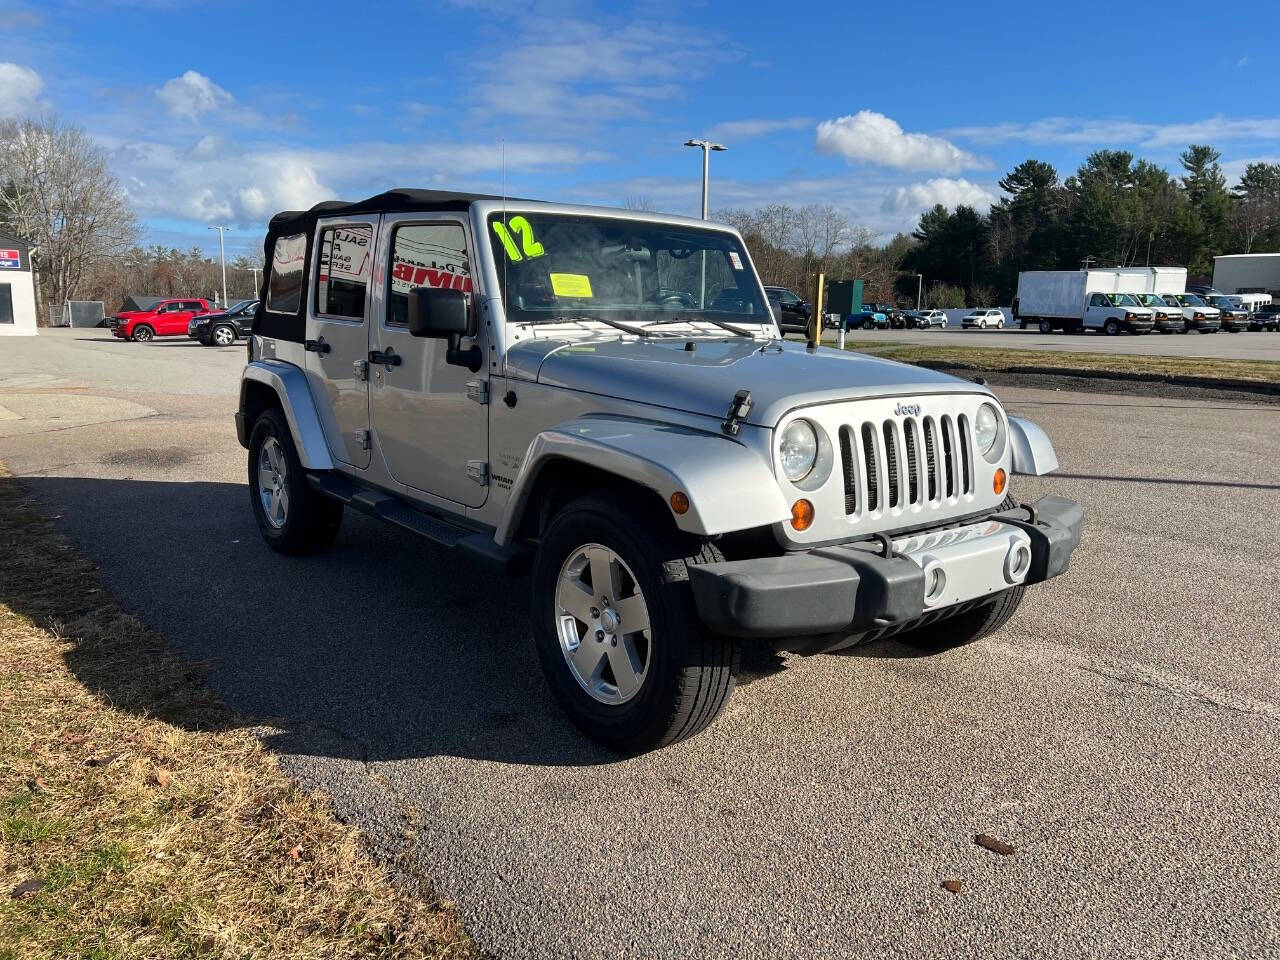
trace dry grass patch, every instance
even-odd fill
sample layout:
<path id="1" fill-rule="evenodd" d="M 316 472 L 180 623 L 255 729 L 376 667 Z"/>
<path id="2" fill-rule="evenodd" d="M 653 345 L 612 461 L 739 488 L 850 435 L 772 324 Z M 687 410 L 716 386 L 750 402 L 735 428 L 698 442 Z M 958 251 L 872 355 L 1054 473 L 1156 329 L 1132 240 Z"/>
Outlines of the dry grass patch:
<path id="1" fill-rule="evenodd" d="M 928 365 L 943 365 L 979 371 L 1040 372 L 1046 371 L 1110 373 L 1168 378 L 1173 377 L 1280 384 L 1280 363 L 1268 361 L 1129 355 L 1084 352 L 1044 351 L 942 345 L 938 346 L 863 340 L 846 343 L 846 348 L 904 362 Z"/>
<path id="2" fill-rule="evenodd" d="M 274 958 L 469 957 L 475 954 L 447 904 L 427 902 L 399 892 L 367 854 L 357 831 L 335 821 L 325 799 L 305 794 L 283 775 L 274 757 L 201 683 L 198 670 L 178 660 L 155 633 L 122 611 L 100 587 L 94 569 L 37 515 L 19 485 L 0 466 L 0 960 L 79 957 L 90 958 L 249 957 Z"/>

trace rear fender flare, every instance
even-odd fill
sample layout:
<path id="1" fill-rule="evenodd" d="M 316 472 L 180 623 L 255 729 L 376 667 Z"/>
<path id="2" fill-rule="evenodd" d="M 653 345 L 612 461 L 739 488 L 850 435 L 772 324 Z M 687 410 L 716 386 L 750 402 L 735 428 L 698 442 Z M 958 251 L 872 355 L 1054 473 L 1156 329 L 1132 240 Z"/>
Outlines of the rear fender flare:
<path id="1" fill-rule="evenodd" d="M 537 507 L 529 501 L 542 467 L 556 458 L 576 461 L 650 489 L 669 505 L 672 494 L 682 492 L 689 498 L 689 509 L 683 514 L 671 513 L 677 527 L 691 534 L 709 536 L 773 524 L 792 516 L 770 467 L 757 452 L 721 434 L 662 423 L 619 417 L 587 417 L 566 422 L 539 434 L 530 443 L 494 536 L 499 545 L 511 542 L 527 509 Z"/>
<path id="2" fill-rule="evenodd" d="M 304 372 L 294 365 L 275 360 L 256 360 L 247 365 L 242 373 L 240 409 L 245 411 L 246 384 L 253 382 L 264 384 L 274 390 L 292 434 L 299 458 L 304 468 L 311 470 L 329 470 L 335 468 Z M 251 432 L 253 424 L 245 423 L 246 433 Z"/>

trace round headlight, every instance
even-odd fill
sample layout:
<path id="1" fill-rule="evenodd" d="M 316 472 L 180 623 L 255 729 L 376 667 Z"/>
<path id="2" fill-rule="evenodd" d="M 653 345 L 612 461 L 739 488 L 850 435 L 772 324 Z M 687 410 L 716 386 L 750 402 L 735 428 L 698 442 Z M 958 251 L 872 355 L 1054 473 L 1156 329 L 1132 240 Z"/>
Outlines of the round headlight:
<path id="1" fill-rule="evenodd" d="M 800 419 L 792 422 L 783 432 L 779 446 L 779 460 L 784 475 L 789 482 L 798 482 L 808 475 L 816 462 L 818 451 L 818 439 L 813 426 L 806 420 Z"/>
<path id="2" fill-rule="evenodd" d="M 999 434 L 999 419 L 995 409 L 991 404 L 983 403 L 979 408 L 976 414 L 974 424 L 975 441 L 980 452 L 984 457 L 991 451 L 995 444 Z"/>

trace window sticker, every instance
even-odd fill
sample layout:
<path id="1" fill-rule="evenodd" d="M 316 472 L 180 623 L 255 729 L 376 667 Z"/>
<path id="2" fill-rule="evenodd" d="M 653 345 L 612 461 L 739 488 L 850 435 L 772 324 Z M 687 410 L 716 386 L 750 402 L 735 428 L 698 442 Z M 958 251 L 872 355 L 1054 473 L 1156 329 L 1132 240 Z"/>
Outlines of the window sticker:
<path id="1" fill-rule="evenodd" d="M 585 275 L 573 274 L 551 273 L 550 278 L 554 295 L 557 297 L 583 299 L 592 299 L 593 295 L 589 277 Z"/>
<path id="2" fill-rule="evenodd" d="M 534 259 L 545 254 L 544 246 L 534 238 L 533 229 L 526 217 L 518 215 L 513 217 L 505 224 L 495 220 L 492 224 L 492 228 L 502 245 L 510 261 L 519 262 L 525 259 Z M 515 236 L 519 236 L 520 244 L 517 248 Z"/>
<path id="3" fill-rule="evenodd" d="M 728 256 L 732 265 L 735 270 L 740 271 L 744 269 L 742 262 L 738 253 L 732 250 L 728 252 Z"/>

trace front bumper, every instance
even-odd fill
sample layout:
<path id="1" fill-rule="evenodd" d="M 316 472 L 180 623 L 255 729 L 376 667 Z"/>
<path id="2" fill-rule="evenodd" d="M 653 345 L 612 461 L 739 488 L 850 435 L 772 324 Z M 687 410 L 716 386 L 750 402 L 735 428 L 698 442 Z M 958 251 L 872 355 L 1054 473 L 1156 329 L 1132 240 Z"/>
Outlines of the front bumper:
<path id="1" fill-rule="evenodd" d="M 1131 333 L 1141 333 L 1150 332 L 1154 327 L 1154 321 L 1150 318 L 1145 319 L 1125 320 L 1122 324 L 1122 328 Z"/>
<path id="2" fill-rule="evenodd" d="M 118 324 L 112 328 L 112 333 L 115 337 L 127 339 L 131 336 L 132 328 L 119 324 Z"/>
<path id="3" fill-rule="evenodd" d="M 1235 316 L 1228 318 L 1224 316 L 1221 320 L 1221 329 L 1232 332 L 1240 332 L 1247 331 L 1250 326 L 1250 320 L 1246 317 Z"/>
<path id="4" fill-rule="evenodd" d="M 956 527 L 910 535 L 893 541 L 893 550 L 887 558 L 876 542 L 820 548 L 801 553 L 689 566 L 688 571 L 696 607 L 704 623 L 716 633 L 737 637 L 776 638 L 860 635 L 890 628 L 907 629 L 933 615 L 974 603 L 1014 586 L 1042 582 L 1065 572 L 1082 533 L 1083 512 L 1077 502 L 1049 495 L 1029 507 L 1022 506 Z"/>

